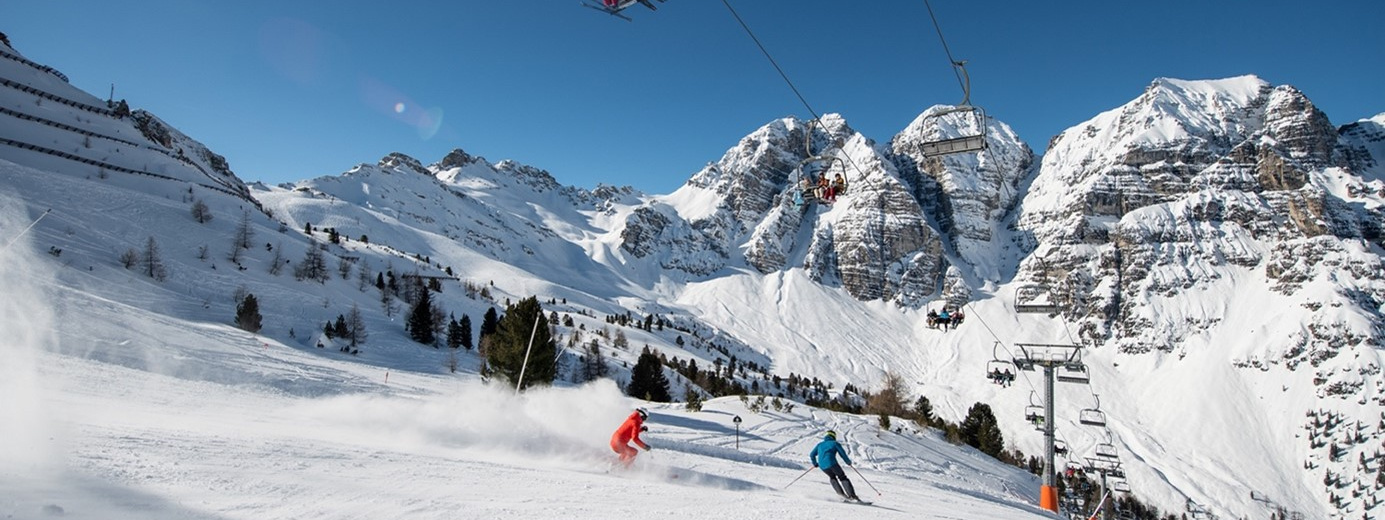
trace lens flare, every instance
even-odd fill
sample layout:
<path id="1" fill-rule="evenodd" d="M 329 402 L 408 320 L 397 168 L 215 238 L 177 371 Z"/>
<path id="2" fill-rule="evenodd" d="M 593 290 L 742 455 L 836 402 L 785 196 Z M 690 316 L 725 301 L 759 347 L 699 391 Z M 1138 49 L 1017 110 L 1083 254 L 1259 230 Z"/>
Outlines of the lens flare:
<path id="1" fill-rule="evenodd" d="M 443 120 L 443 110 L 438 107 L 422 109 L 420 104 L 415 102 L 396 88 L 374 77 L 362 77 L 360 83 L 360 91 L 362 99 L 367 106 L 409 126 L 414 128 L 420 139 L 427 140 L 433 138 L 441 128 Z"/>

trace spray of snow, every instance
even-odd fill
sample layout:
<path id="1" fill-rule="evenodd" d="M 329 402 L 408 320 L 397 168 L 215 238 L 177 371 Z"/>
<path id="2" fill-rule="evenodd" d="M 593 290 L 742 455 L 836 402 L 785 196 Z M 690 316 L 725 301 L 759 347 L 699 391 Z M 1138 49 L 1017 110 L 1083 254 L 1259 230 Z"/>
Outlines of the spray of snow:
<path id="1" fill-rule="evenodd" d="M 8 196 L 0 195 L 0 287 L 4 287 L 5 297 L 0 299 L 0 363 L 0 396 L 4 396 L 4 406 L 0 406 L 0 469 L 0 476 L 6 470 L 29 474 L 46 473 L 52 469 L 53 454 L 51 418 L 48 414 L 38 370 L 38 356 L 56 341 L 52 333 L 53 313 L 43 286 L 52 280 L 52 274 L 43 258 L 32 251 L 30 242 L 20 235 L 31 223 L 22 203 Z"/>
<path id="2" fill-rule="evenodd" d="M 580 388 L 535 388 L 518 395 L 506 386 L 473 381 L 460 384 L 456 393 L 423 397 L 352 394 L 299 402 L 285 411 L 289 416 L 318 421 L 347 438 L 369 445 L 382 445 L 408 452 L 454 451 L 472 456 L 481 456 L 493 462 L 532 464 L 536 459 L 562 465 L 572 462 L 589 464 L 592 459 L 609 458 L 609 449 L 602 443 L 635 406 L 610 380 L 602 380 Z"/>

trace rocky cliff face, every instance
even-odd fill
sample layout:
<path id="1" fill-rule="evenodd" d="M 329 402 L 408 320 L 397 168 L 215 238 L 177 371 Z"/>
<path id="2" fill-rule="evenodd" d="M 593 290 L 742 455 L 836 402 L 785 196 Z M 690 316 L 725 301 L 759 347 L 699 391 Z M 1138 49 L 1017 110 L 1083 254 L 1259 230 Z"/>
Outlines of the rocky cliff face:
<path id="1" fill-rule="evenodd" d="M 926 215 L 937 227 L 957 255 L 957 262 L 973 275 L 973 280 L 996 280 L 1013 268 L 996 264 L 991 244 L 1003 234 L 1004 221 L 1019 201 L 1021 183 L 1028 177 L 1035 158 L 1033 152 L 1007 124 L 986 118 L 983 112 L 948 112 L 951 107 L 935 106 L 924 112 L 891 141 L 889 156 L 899 169 L 901 178 L 911 187 L 913 195 L 923 207 Z M 957 136 L 985 134 L 989 145 L 985 152 L 927 157 L 922 152 L 923 143 Z"/>
<path id="2" fill-rule="evenodd" d="M 1156 80 L 1138 99 L 1064 132 L 1054 140 L 1014 221 L 1022 242 L 1031 249 L 1015 277 L 1044 285 L 1068 310 L 1063 318 L 1079 323 L 1083 342 L 1133 354 L 1209 349 L 1237 366 L 1297 381 L 1310 390 L 1276 397 L 1303 405 L 1295 413 L 1354 417 L 1364 405 L 1372 419 L 1385 403 L 1378 350 L 1385 342 L 1385 266 L 1381 260 L 1381 225 L 1385 204 L 1373 152 L 1382 135 L 1371 121 L 1356 123 L 1338 131 L 1301 91 L 1250 77 L 1213 81 Z M 1318 419 L 1313 435 L 1302 439 L 1304 486 L 1320 489 L 1318 499 L 1339 511 L 1359 511 L 1377 502 L 1372 491 L 1346 489 L 1375 475 L 1348 452 L 1380 444 L 1380 429 L 1327 431 Z M 1205 340 L 1247 326 L 1265 339 L 1252 351 L 1219 352 Z M 1234 303 L 1248 294 L 1258 294 L 1256 303 L 1282 300 L 1291 311 L 1275 317 L 1239 316 Z M 1248 372 L 1246 381 L 1270 377 Z"/>
<path id="3" fill-rule="evenodd" d="M 801 267 L 814 279 L 842 287 L 858 299 L 887 299 L 914 306 L 937 294 L 950 267 L 957 261 L 967 265 L 967 272 L 994 279 L 999 274 L 995 263 L 972 244 L 993 240 L 1001 217 L 1014 208 L 1018 184 L 1032 164 L 1033 154 L 1005 124 L 985 119 L 990 149 L 979 158 L 925 159 L 918 150 L 923 141 L 979 133 L 980 119 L 926 113 L 884 148 L 851 129 L 841 117 L 832 114 L 815 123 L 788 118 L 770 123 L 745 138 L 720 159 L 694 176 L 679 192 L 638 210 L 627 220 L 622 248 L 640 259 L 664 250 L 678 253 L 661 256 L 660 265 L 700 276 L 741 262 L 763 273 Z M 818 173 L 843 176 L 849 186 L 834 204 L 799 200 L 800 182 Z M 804 162 L 810 155 L 829 159 Z M 943 238 L 955 233 L 955 243 Z"/>

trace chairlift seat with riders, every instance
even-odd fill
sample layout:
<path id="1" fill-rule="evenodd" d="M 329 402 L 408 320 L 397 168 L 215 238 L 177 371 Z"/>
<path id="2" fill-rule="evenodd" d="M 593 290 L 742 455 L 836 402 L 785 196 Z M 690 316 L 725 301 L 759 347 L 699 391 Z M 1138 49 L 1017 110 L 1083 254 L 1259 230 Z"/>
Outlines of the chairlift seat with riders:
<path id="1" fill-rule="evenodd" d="M 821 123 L 815 119 L 808 122 L 804 143 L 806 158 L 800 161 L 795 169 L 796 187 L 797 191 L 794 197 L 795 204 L 801 207 L 804 203 L 816 201 L 829 204 L 834 203 L 837 197 L 846 192 L 850 184 L 849 177 L 845 163 L 835 152 L 840 150 L 842 144 L 839 139 L 820 154 L 813 154 L 812 147 L 813 126 Z"/>
<path id="2" fill-rule="evenodd" d="M 993 382 L 1001 385 L 1006 386 L 1014 381 L 1015 373 L 1013 369 L 1017 369 L 1014 361 L 1003 359 L 1000 356 L 998 350 L 1003 346 L 998 340 L 993 345 L 993 359 L 987 362 L 986 371 L 987 378 Z"/>

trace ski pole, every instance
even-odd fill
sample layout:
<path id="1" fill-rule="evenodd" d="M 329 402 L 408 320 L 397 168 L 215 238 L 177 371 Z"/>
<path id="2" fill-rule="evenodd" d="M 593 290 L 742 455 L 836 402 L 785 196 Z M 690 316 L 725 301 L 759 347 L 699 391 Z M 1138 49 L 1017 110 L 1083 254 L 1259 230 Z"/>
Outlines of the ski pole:
<path id="1" fill-rule="evenodd" d="M 871 487 L 871 489 L 877 493 L 877 496 L 883 496 L 863 475 L 854 466 L 850 466 L 867 485 Z"/>
<path id="2" fill-rule="evenodd" d="M 1109 497 L 1110 493 L 1109 489 L 1103 496 L 1097 505 L 1089 519 L 1090 520 L 1096 520 L 1100 515 L 1105 502 Z"/>
<path id="3" fill-rule="evenodd" d="M 810 467 L 784 487 L 786 489 L 806 475 L 814 469 L 814 467 Z"/>
<path id="4" fill-rule="evenodd" d="M 36 219 L 6 244 L 3 250 L 7 250 L 17 241 L 30 230 L 40 221 L 51 212 L 51 208 L 46 210 Z"/>

